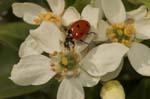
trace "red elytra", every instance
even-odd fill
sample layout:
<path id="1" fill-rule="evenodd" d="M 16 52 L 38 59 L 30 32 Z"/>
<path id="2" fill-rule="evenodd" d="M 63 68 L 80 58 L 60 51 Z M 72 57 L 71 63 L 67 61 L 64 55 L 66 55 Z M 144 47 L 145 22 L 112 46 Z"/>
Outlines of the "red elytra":
<path id="1" fill-rule="evenodd" d="M 70 26 L 69 30 L 71 30 L 72 35 L 73 39 L 77 40 L 81 40 L 82 39 L 87 35 L 90 30 L 90 26 L 91 27 L 88 21 L 84 20 L 79 20 L 75 22 Z"/>

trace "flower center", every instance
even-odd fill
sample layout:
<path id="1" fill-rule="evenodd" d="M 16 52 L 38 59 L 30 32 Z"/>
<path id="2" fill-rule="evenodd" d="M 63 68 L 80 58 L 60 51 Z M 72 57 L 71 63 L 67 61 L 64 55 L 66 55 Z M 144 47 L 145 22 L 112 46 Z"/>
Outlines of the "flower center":
<path id="1" fill-rule="evenodd" d="M 130 46 L 134 39 L 135 33 L 135 28 L 133 24 L 131 23 L 120 23 L 116 24 L 112 24 L 111 28 L 108 28 L 107 31 L 107 36 L 109 40 L 109 41 L 114 42 L 122 43 L 123 44 L 127 46 Z"/>
<path id="2" fill-rule="evenodd" d="M 51 64 L 50 65 L 53 71 L 56 72 L 57 75 L 56 78 L 61 81 L 64 77 L 74 77 L 79 75 L 80 73 L 80 69 L 78 63 L 80 62 L 80 58 L 78 54 L 74 51 L 68 51 L 70 52 L 66 51 L 68 52 L 55 52 L 52 54 L 50 54 L 51 62 Z"/>
<path id="3" fill-rule="evenodd" d="M 50 21 L 56 23 L 56 24 L 61 22 L 61 18 L 60 17 L 55 15 L 51 12 L 48 12 L 44 14 L 41 14 L 38 16 L 39 17 L 33 20 L 36 24 L 40 24 L 41 22 L 45 20 L 46 21 Z"/>

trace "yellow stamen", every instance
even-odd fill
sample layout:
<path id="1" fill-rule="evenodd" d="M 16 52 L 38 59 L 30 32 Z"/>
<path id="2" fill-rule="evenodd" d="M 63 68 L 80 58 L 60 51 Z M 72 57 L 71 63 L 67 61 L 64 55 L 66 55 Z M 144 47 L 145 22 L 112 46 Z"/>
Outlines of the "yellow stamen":
<path id="1" fill-rule="evenodd" d="M 61 52 L 58 53 L 61 55 L 65 54 L 61 51 Z"/>
<path id="2" fill-rule="evenodd" d="M 79 57 L 75 60 L 78 62 L 80 62 L 81 59 Z"/>
<path id="3" fill-rule="evenodd" d="M 42 23 L 40 22 L 45 20 L 46 21 L 50 21 L 56 23 L 60 23 L 61 22 L 61 18 L 59 16 L 55 16 L 52 12 L 48 12 L 44 14 L 41 14 L 38 16 L 39 17 L 33 20 L 36 24 Z"/>
<path id="4" fill-rule="evenodd" d="M 120 29 L 117 30 L 119 36 L 122 36 L 123 35 L 123 31 Z"/>
<path id="5" fill-rule="evenodd" d="M 44 19 L 47 20 L 52 19 L 50 18 L 54 15 L 50 12 L 49 12 L 45 15 Z"/>
<path id="6" fill-rule="evenodd" d="M 56 65 L 53 63 L 51 63 L 50 66 L 53 67 Z"/>
<path id="7" fill-rule="evenodd" d="M 116 37 L 115 39 L 114 37 L 113 42 L 118 43 L 119 41 Z"/>
<path id="8" fill-rule="evenodd" d="M 125 24 L 123 23 L 119 23 L 117 24 L 113 24 L 112 27 L 115 28 L 123 29 L 125 26 Z"/>
<path id="9" fill-rule="evenodd" d="M 107 33 L 108 38 L 111 39 L 115 38 L 116 34 L 113 32 L 109 32 L 111 33 Z"/>
<path id="10" fill-rule="evenodd" d="M 41 23 L 41 19 L 39 18 L 32 20 L 35 22 L 33 23 L 40 24 Z"/>
<path id="11" fill-rule="evenodd" d="M 134 25 L 129 23 L 120 23 L 116 24 L 112 24 L 112 27 L 108 29 L 107 29 L 106 33 L 107 31 L 107 36 L 109 40 L 109 41 L 114 42 L 122 43 L 123 44 L 129 46 L 131 44 L 136 31 Z"/>
<path id="12" fill-rule="evenodd" d="M 68 61 L 67 57 L 62 57 L 62 61 L 61 59 L 63 65 L 68 65 Z"/>
<path id="13" fill-rule="evenodd" d="M 130 41 L 128 40 L 123 39 L 121 43 L 128 46 L 130 43 Z"/>
<path id="14" fill-rule="evenodd" d="M 128 24 L 128 26 L 127 24 L 124 30 L 125 35 L 129 37 L 133 36 L 135 33 L 135 29 L 133 25 L 132 24 Z"/>

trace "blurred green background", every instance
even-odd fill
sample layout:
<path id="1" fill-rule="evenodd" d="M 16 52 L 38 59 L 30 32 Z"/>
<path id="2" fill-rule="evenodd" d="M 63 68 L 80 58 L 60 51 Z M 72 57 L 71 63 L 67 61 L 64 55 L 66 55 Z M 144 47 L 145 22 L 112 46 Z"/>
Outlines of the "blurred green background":
<path id="1" fill-rule="evenodd" d="M 37 27 L 25 23 L 20 19 L 16 17 L 13 15 L 11 7 L 12 3 L 17 2 L 33 2 L 42 6 L 48 7 L 46 0 L 0 0 L 0 99 L 56 99 L 57 90 L 59 85 L 59 81 L 58 83 L 55 79 L 53 79 L 47 84 L 40 86 L 35 86 L 21 87 L 16 85 L 11 82 L 8 78 L 10 74 L 13 64 L 17 63 L 19 59 L 18 54 L 18 50 L 20 45 L 24 40 L 28 34 L 29 29 Z M 150 99 L 150 78 L 148 77 L 144 77 L 137 74 L 130 65 L 130 64 L 127 58 L 125 58 L 124 67 L 119 77 L 115 79 L 120 81 L 124 87 L 126 94 L 126 99 Z M 150 7 L 150 0 L 123 0 L 124 3 L 128 11 L 136 8 L 140 6 L 138 5 L 145 4 L 149 9 Z M 85 88 L 85 92 L 86 98 L 84 99 L 100 99 L 99 93 L 102 86 L 100 82 L 98 85 L 92 88 Z M 92 0 L 65 0 L 66 2 L 66 7 L 70 6 L 70 5 L 74 6 L 81 12 L 84 6 L 90 2 Z M 150 47 L 150 40 L 148 40 L 141 42 L 143 43 Z"/>

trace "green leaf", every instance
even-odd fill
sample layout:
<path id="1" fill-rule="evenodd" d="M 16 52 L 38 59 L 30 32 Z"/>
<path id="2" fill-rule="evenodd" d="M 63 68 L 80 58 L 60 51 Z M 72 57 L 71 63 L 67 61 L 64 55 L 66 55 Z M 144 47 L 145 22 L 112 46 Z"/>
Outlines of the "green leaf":
<path id="1" fill-rule="evenodd" d="M 16 23 L 9 23 L 4 25 L 0 25 L 0 41 L 1 43 L 10 47 L 16 50 L 19 48 L 20 44 L 26 37 L 28 35 L 29 29 L 36 27 L 22 22 L 18 22 Z"/>
<path id="2" fill-rule="evenodd" d="M 85 92 L 85 99 L 100 99 L 100 93 L 101 85 L 99 84 L 95 86 L 90 88 L 91 87 L 87 88 L 88 87 L 84 88 Z"/>
<path id="3" fill-rule="evenodd" d="M 74 4 L 72 5 L 80 12 L 81 12 L 85 6 L 91 2 L 91 0 L 76 0 Z"/>
<path id="4" fill-rule="evenodd" d="M 26 94 L 37 91 L 38 90 L 46 86 L 47 85 L 39 86 L 26 86 L 24 87 L 15 85 L 8 77 L 8 75 L 2 75 L 4 76 L 0 76 L 0 99 L 2 99 L 10 97 L 18 96 Z"/>
<path id="5" fill-rule="evenodd" d="M 0 0 L 0 12 L 2 12 L 8 10 L 10 8 L 11 8 L 12 3 L 13 3 L 17 0 Z"/>
<path id="6" fill-rule="evenodd" d="M 139 6 L 132 3 L 127 0 L 122 0 L 124 4 L 127 11 L 130 11 L 135 9 Z"/>
<path id="7" fill-rule="evenodd" d="M 130 2 L 136 5 L 139 5 L 144 4 L 150 11 L 150 0 L 127 0 Z"/>
<path id="8" fill-rule="evenodd" d="M 128 1 L 133 4 L 136 5 L 140 5 L 142 3 L 138 2 L 141 0 L 125 0 Z"/>
<path id="9" fill-rule="evenodd" d="M 149 47 L 150 47 L 150 39 L 149 40 L 145 40 L 141 42 Z"/>
<path id="10" fill-rule="evenodd" d="M 65 0 L 65 8 L 69 8 L 68 7 L 73 5 L 75 1 L 76 0 Z"/>
<path id="11" fill-rule="evenodd" d="M 49 83 L 45 85 L 39 86 L 30 86 L 26 87 L 18 86 L 12 82 L 9 78 L 11 71 L 12 68 L 14 64 L 16 64 L 18 62 L 19 58 L 17 54 L 18 54 L 18 52 L 8 47 L 0 45 L 0 99 L 2 99 L 10 97 L 18 96 L 34 92 L 43 88 L 49 84 Z"/>
<path id="12" fill-rule="evenodd" d="M 129 99 L 150 99 L 150 77 L 148 78 L 143 78 L 139 83 L 137 87 L 131 92 L 129 97 L 126 98 Z"/>

